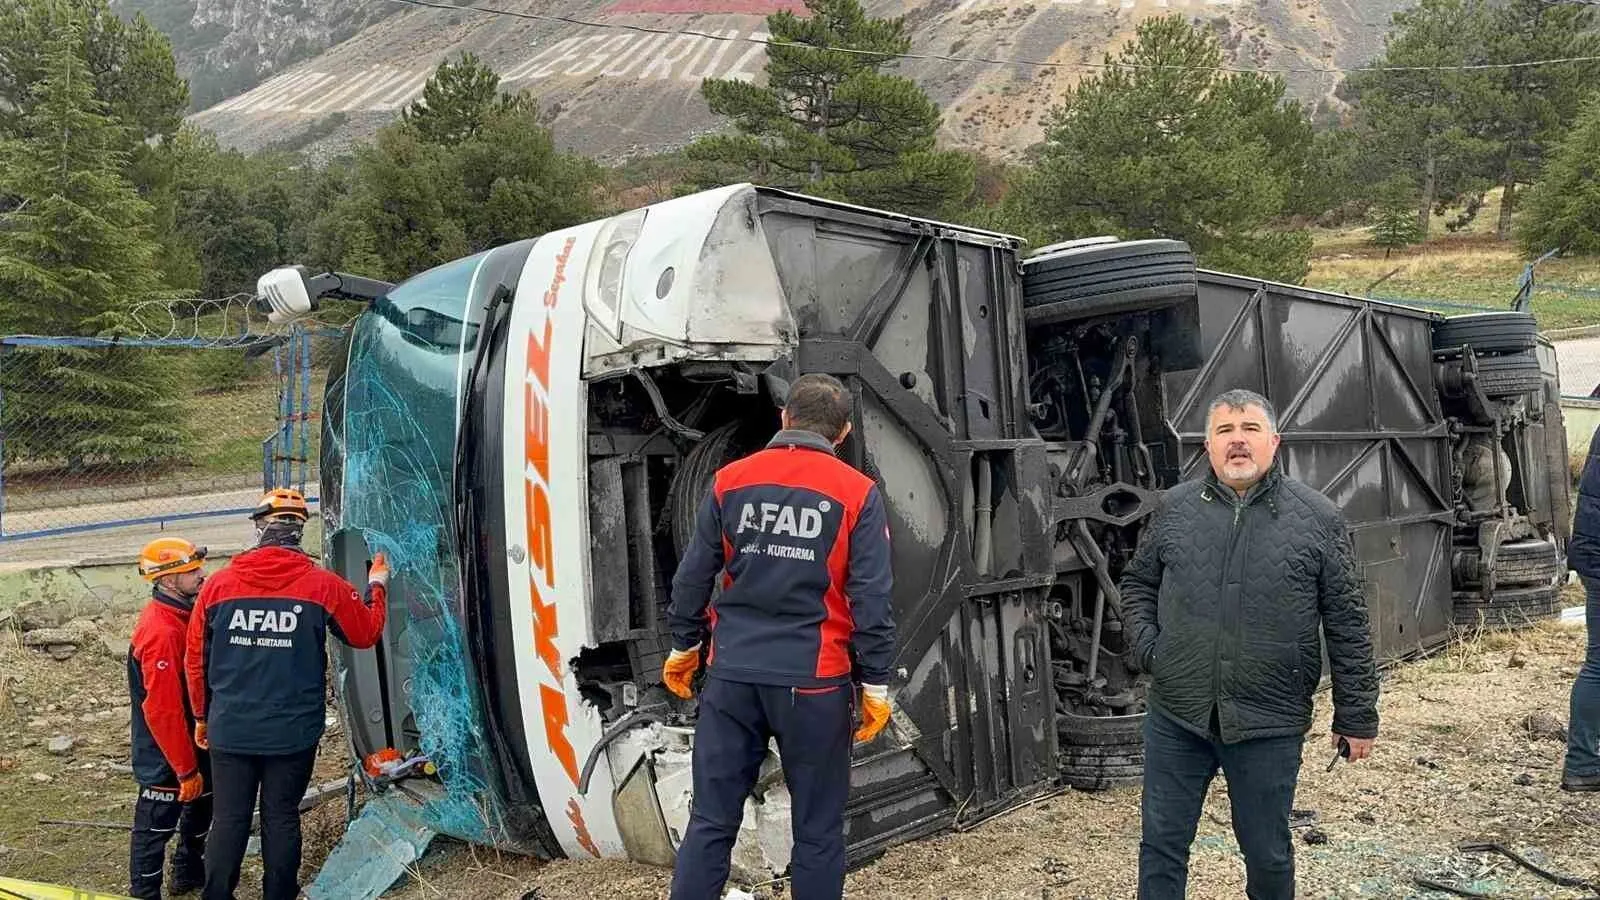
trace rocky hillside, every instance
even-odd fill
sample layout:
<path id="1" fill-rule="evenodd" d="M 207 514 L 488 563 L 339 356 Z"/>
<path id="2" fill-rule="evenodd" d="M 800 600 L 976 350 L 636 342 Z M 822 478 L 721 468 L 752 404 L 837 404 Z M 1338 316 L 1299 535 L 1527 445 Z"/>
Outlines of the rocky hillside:
<path id="1" fill-rule="evenodd" d="M 763 67 L 764 16 L 778 8 L 801 8 L 797 0 L 506 0 L 494 5 L 529 18 L 464 9 L 411 8 L 386 0 L 364 3 L 200 1 L 198 7 L 242 24 L 223 39 L 246 52 L 262 53 L 283 45 L 285 36 L 332 35 L 332 22 L 353 23 L 388 13 L 324 52 L 193 116 L 196 125 L 215 131 L 225 144 L 250 149 L 272 144 L 317 145 L 330 150 L 368 134 L 397 115 L 440 61 L 469 49 L 500 71 L 505 88 L 533 93 L 550 116 L 561 144 L 609 160 L 672 148 L 719 125 L 697 92 L 703 77 L 758 78 Z M 1361 65 L 1378 53 L 1390 14 L 1409 0 L 866 0 L 872 15 L 905 15 L 916 53 L 1054 64 L 1047 66 L 940 60 L 903 60 L 899 70 L 920 82 L 946 111 L 945 136 L 951 144 L 1011 156 L 1041 138 L 1041 117 L 1065 87 L 1129 38 L 1142 17 L 1178 12 L 1219 33 L 1235 64 L 1301 71 L 1284 75 L 1294 95 L 1315 105 L 1329 102 L 1339 76 L 1310 70 Z M 323 19 L 306 19 L 314 5 Z"/>
<path id="2" fill-rule="evenodd" d="M 194 109 L 201 109 L 253 87 L 288 67 L 313 57 L 403 8 L 386 0 L 111 0 L 112 8 L 125 17 L 140 13 L 171 38 L 180 73 L 189 79 Z"/>

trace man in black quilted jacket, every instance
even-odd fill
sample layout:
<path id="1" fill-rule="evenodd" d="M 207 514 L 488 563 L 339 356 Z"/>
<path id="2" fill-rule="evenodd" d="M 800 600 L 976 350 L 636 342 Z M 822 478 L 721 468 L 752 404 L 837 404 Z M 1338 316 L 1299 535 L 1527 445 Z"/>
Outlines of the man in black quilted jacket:
<path id="1" fill-rule="evenodd" d="M 1561 788 L 1570 791 L 1600 791 L 1600 428 L 1596 428 L 1590 443 L 1580 482 L 1572 534 L 1567 551 L 1568 564 L 1578 575 L 1585 589 L 1587 642 L 1586 655 L 1571 691 L 1568 750 L 1564 760 Z"/>
<path id="2" fill-rule="evenodd" d="M 1253 391 L 1231 390 L 1212 401 L 1206 423 L 1207 474 L 1167 490 L 1120 582 L 1132 652 L 1139 667 L 1152 676 L 1146 720 L 1139 900 L 1182 898 L 1186 892 L 1189 850 L 1210 782 L 1220 766 L 1228 784 L 1234 833 L 1245 857 L 1249 900 L 1291 900 L 1295 892 L 1293 845 L 1289 821 L 1305 736 L 1312 724 L 1313 694 L 1323 670 L 1319 629 L 1326 638 L 1334 699 L 1331 748 L 1347 740 L 1351 762 L 1368 756 L 1378 729 L 1378 681 L 1354 551 L 1342 514 L 1327 497 L 1284 474 L 1274 458 L 1280 441 L 1271 404 Z"/>

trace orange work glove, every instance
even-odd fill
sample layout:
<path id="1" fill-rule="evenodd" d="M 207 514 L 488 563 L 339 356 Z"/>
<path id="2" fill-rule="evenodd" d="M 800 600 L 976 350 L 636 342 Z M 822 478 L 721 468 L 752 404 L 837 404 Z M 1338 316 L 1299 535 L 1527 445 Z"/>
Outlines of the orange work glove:
<path id="1" fill-rule="evenodd" d="M 206 723 L 204 720 L 196 721 L 194 732 L 194 740 L 197 747 L 203 750 L 209 750 L 209 744 Z"/>
<path id="2" fill-rule="evenodd" d="M 687 650 L 673 650 L 663 665 L 662 681 L 669 690 L 680 698 L 687 699 L 693 695 L 690 683 L 700 663 L 699 643 Z"/>
<path id="3" fill-rule="evenodd" d="M 862 724 L 853 737 L 856 742 L 864 742 L 872 740 L 884 727 L 889 722 L 890 710 L 886 685 L 862 685 Z"/>
<path id="4" fill-rule="evenodd" d="M 382 585 L 386 587 L 389 579 L 390 571 L 385 554 L 381 550 L 375 554 L 368 573 L 368 585 Z"/>
<path id="5" fill-rule="evenodd" d="M 187 777 L 180 779 L 178 799 L 180 803 L 187 803 L 192 802 L 200 797 L 203 791 L 203 779 L 200 773 L 196 772 Z"/>

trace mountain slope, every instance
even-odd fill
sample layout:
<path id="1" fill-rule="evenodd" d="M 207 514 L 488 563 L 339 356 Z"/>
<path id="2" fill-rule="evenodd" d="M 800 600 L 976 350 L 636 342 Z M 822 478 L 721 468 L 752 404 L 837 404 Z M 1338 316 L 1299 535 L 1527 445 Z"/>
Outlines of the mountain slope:
<path id="1" fill-rule="evenodd" d="M 364 28 L 404 8 L 386 0 L 132 0 L 111 0 L 112 9 L 125 18 L 140 13 L 171 39 L 180 74 L 189 79 L 193 107 L 199 110 L 253 87 L 283 69 L 310 58 L 356 34 Z"/>
<path id="2" fill-rule="evenodd" d="M 801 8 L 793 0 L 501 0 L 498 9 L 548 18 L 520 18 L 466 9 L 400 8 L 316 57 L 192 117 L 194 124 L 215 131 L 225 144 L 250 149 L 300 138 L 330 150 L 376 131 L 414 97 L 439 61 L 472 50 L 502 75 L 504 89 L 529 91 L 551 118 L 560 144 L 608 160 L 669 149 L 720 126 L 697 92 L 703 77 L 761 77 L 765 15 L 780 8 Z M 1388 17 L 1404 0 L 866 0 L 873 16 L 905 16 L 915 54 L 1050 63 L 1055 67 L 934 59 L 903 59 L 897 69 L 922 85 L 945 111 L 944 138 L 953 145 L 1012 157 L 1042 137 L 1041 117 L 1069 85 L 1130 38 L 1138 21 L 1147 16 L 1178 13 L 1218 32 L 1234 63 L 1244 67 L 1307 70 L 1361 65 L 1379 53 Z M 1340 76 L 1329 72 L 1299 71 L 1283 75 L 1293 95 L 1312 105 L 1329 102 Z M 596 25 L 553 20 L 555 15 Z"/>

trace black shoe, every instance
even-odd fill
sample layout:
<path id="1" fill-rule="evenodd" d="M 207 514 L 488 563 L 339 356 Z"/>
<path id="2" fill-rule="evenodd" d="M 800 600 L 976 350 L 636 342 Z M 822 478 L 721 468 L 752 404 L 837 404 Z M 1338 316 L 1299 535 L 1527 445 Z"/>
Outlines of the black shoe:
<path id="1" fill-rule="evenodd" d="M 1589 775 L 1576 775 L 1564 772 L 1560 786 L 1562 790 L 1572 792 L 1600 791 L 1600 773 Z"/>
<path id="2" fill-rule="evenodd" d="M 171 895 L 176 896 L 192 893 L 200 890 L 204 884 L 203 873 L 192 873 L 175 869 L 172 873 L 168 890 Z"/>

